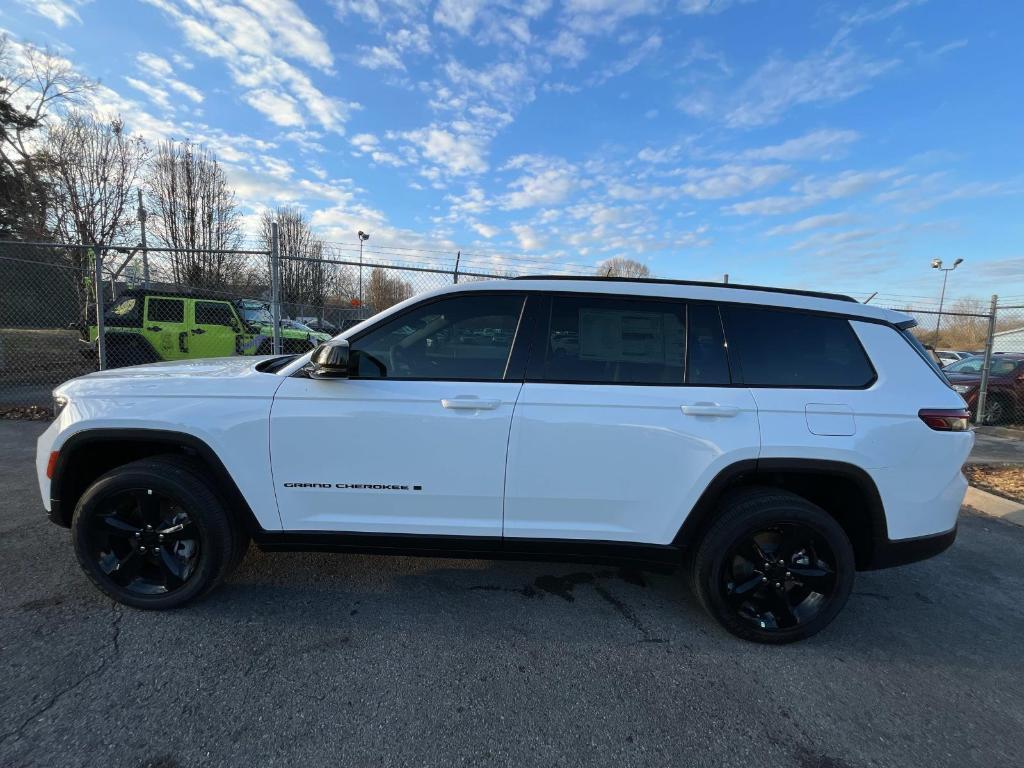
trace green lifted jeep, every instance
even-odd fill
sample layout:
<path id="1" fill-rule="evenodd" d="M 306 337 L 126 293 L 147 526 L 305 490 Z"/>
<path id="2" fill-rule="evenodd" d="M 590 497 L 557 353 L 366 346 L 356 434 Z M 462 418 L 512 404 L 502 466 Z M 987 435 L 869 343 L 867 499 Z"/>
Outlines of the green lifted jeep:
<path id="1" fill-rule="evenodd" d="M 125 291 L 104 313 L 107 368 L 114 368 L 163 361 L 227 356 L 272 354 L 272 319 L 266 325 L 248 323 L 236 303 L 214 295 L 186 294 L 140 289 Z M 282 320 L 281 335 L 283 354 L 302 354 L 331 337 L 304 327 L 287 327 Z M 93 317 L 82 330 L 83 340 L 89 345 L 82 352 L 95 355 L 98 330 Z"/>

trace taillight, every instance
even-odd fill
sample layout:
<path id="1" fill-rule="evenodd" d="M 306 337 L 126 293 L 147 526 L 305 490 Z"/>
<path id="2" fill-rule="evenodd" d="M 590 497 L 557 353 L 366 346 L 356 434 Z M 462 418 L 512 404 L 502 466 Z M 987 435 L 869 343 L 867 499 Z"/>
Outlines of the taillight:
<path id="1" fill-rule="evenodd" d="M 922 421 L 930 428 L 937 431 L 950 431 L 957 432 L 969 430 L 970 411 L 966 409 L 921 409 L 918 414 Z"/>
<path id="2" fill-rule="evenodd" d="M 49 456 L 46 472 L 47 479 L 52 479 L 58 459 L 59 453 L 58 451 L 52 451 Z"/>

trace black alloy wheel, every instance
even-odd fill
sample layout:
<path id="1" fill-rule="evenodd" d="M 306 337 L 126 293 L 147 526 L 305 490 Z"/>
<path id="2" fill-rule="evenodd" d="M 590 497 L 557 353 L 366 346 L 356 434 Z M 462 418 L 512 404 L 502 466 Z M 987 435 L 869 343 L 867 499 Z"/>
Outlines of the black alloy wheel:
<path id="1" fill-rule="evenodd" d="M 119 492 L 106 497 L 91 520 L 90 530 L 91 550 L 99 570 L 119 586 L 134 595 L 161 595 L 182 588 L 195 572 L 201 555 L 201 542 L 198 529 L 184 508 L 173 499 L 150 489 L 137 488 Z"/>
<path id="2" fill-rule="evenodd" d="M 167 455 L 139 460 L 113 469 L 90 485 L 77 503 L 72 522 L 72 535 L 78 560 L 85 573 L 99 589 L 117 601 L 136 608 L 160 609 L 177 607 L 208 592 L 240 562 L 250 541 L 245 531 L 220 500 L 201 464 L 179 455 Z"/>
<path id="3" fill-rule="evenodd" d="M 696 546 L 692 562 L 692 585 L 701 604 L 726 630 L 744 639 L 767 644 L 788 643 L 807 638 L 825 628 L 843 608 L 852 590 L 855 572 L 854 552 L 846 532 L 830 514 L 800 496 L 778 488 L 758 486 L 733 490 L 720 502 L 715 519 Z"/>
<path id="4" fill-rule="evenodd" d="M 802 524 L 786 522 L 752 532 L 738 541 L 726 558 L 720 581 L 722 596 L 739 618 L 764 631 L 784 630 L 810 623 L 828 604 L 835 594 L 837 583 L 834 554 L 824 538 Z"/>

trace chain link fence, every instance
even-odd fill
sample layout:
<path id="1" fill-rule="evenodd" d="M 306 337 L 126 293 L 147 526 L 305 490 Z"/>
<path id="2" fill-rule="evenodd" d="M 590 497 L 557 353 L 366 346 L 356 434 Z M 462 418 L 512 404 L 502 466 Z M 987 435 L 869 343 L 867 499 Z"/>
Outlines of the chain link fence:
<path id="1" fill-rule="evenodd" d="M 0 241 L 0 413 L 13 409 L 49 407 L 51 389 L 63 381 L 103 368 L 208 357 L 303 353 L 341 331 L 404 299 L 457 282 L 513 276 L 479 271 L 459 271 L 457 253 L 443 263 L 402 263 L 376 254 L 365 258 L 358 248 L 326 245 L 314 255 L 297 255 L 282 244 L 273 231 L 269 250 L 193 250 L 122 248 Z M 957 305 L 952 311 L 888 304 L 918 320 L 913 334 L 935 354 L 954 387 L 965 397 L 979 424 L 1024 424 L 1024 306 L 999 306 L 995 296 L 989 306 Z"/>
<path id="2" fill-rule="evenodd" d="M 200 250 L 121 248 L 0 241 L 0 412 L 50 407 L 52 389 L 63 381 L 101 369 L 211 357 L 303 353 L 341 331 L 407 298 L 461 281 L 501 277 L 493 273 L 457 271 L 457 265 L 413 266 L 374 257 L 363 259 L 329 251 L 310 257 L 290 254 L 274 240 L 270 250 Z"/>

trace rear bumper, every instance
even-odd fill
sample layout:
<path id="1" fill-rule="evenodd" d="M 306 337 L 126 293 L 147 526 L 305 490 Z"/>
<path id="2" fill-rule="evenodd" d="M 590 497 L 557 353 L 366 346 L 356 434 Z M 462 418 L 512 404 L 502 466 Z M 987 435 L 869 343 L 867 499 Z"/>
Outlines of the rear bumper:
<path id="1" fill-rule="evenodd" d="M 955 541 L 958 529 L 956 526 L 947 532 L 905 539 L 895 540 L 886 539 L 875 543 L 872 560 L 859 570 L 877 570 L 916 562 L 933 557 L 947 550 Z"/>

